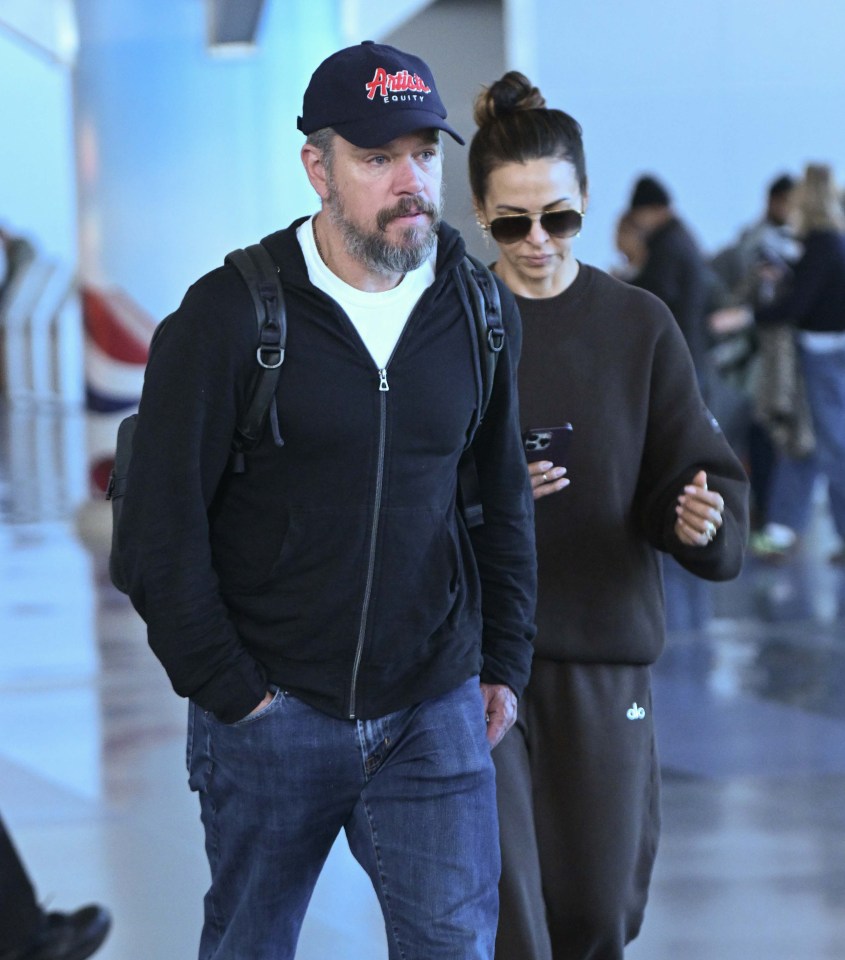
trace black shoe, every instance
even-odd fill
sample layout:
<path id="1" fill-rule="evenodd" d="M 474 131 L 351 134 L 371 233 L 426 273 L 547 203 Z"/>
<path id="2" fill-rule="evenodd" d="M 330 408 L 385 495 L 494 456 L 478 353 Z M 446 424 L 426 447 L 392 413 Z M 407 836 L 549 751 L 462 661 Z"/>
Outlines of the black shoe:
<path id="1" fill-rule="evenodd" d="M 111 924 L 110 912 L 100 905 L 92 904 L 81 908 L 73 913 L 65 913 L 53 912 L 45 914 L 42 928 L 34 943 L 26 950 L 13 956 L 10 960 L 86 960 L 102 945 L 109 931 Z"/>

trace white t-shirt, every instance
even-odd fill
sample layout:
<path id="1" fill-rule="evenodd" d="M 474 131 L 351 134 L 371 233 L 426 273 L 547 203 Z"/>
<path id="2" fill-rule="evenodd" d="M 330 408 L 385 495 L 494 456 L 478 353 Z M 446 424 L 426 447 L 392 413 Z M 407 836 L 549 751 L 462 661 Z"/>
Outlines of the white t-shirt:
<path id="1" fill-rule="evenodd" d="M 348 284 L 335 275 L 324 263 L 317 250 L 313 230 L 313 216 L 297 229 L 297 238 L 301 246 L 311 282 L 335 300 L 346 312 L 379 369 L 385 369 L 410 314 L 423 292 L 433 282 L 436 247 L 430 258 L 414 271 L 409 272 L 395 288 L 379 292 L 362 291 Z"/>

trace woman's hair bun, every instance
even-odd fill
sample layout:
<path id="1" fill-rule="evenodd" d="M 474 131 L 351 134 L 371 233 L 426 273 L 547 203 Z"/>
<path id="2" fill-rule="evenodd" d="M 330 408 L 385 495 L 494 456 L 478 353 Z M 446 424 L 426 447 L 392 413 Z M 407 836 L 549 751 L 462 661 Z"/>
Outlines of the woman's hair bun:
<path id="1" fill-rule="evenodd" d="M 474 108 L 474 117 L 476 124 L 480 127 L 493 122 L 507 115 L 523 111 L 545 108 L 546 102 L 539 89 L 531 84 L 525 75 L 517 71 L 509 71 L 478 95 Z"/>

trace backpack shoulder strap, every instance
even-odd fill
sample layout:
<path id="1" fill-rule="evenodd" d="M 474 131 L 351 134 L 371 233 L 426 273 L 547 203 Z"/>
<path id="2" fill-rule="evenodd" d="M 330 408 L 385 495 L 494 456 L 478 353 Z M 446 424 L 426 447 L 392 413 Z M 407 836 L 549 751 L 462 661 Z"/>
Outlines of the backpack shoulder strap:
<path id="1" fill-rule="evenodd" d="M 252 296 L 258 328 L 258 344 L 256 350 L 257 369 L 250 390 L 245 410 L 238 424 L 233 442 L 234 472 L 243 472 L 243 453 L 257 441 L 269 409 L 273 418 L 275 443 L 280 446 L 284 444 L 279 433 L 274 401 L 280 370 L 284 358 L 287 328 L 284 295 L 278 268 L 270 254 L 260 242 L 231 252 L 224 259 L 238 270 Z"/>
<path id="2" fill-rule="evenodd" d="M 486 265 L 472 255 L 466 254 L 460 267 L 471 309 L 471 318 L 477 339 L 480 370 L 480 400 L 477 418 L 458 466 L 458 477 L 460 506 L 467 528 L 483 524 L 483 513 L 477 468 L 471 446 L 472 438 L 486 414 L 492 392 L 498 358 L 504 343 L 504 331 L 499 290 L 491 271 Z"/>
<path id="3" fill-rule="evenodd" d="M 502 319 L 501 301 L 498 287 L 490 269 L 478 259 L 467 253 L 461 264 L 465 279 L 473 317 L 479 342 L 479 355 L 481 363 L 481 373 L 482 393 L 478 422 L 484 419 L 492 392 L 495 372 L 499 354 L 504 343 L 504 329 Z"/>

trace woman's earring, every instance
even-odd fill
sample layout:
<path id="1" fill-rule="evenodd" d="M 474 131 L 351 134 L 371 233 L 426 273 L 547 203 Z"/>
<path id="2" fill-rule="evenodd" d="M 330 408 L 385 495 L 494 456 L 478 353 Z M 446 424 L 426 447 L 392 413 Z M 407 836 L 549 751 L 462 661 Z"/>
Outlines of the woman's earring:
<path id="1" fill-rule="evenodd" d="M 477 223 L 482 232 L 482 233 L 486 247 L 490 245 L 490 240 L 489 225 L 485 223 L 479 218 L 477 218 Z"/>

